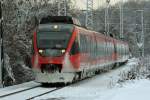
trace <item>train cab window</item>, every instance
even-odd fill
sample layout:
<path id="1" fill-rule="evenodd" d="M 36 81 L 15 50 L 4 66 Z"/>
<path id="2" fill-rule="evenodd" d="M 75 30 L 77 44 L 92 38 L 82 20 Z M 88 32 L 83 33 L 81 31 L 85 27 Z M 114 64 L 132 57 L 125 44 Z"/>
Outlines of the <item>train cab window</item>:
<path id="1" fill-rule="evenodd" d="M 79 53 L 79 44 L 77 38 L 76 39 L 73 44 L 70 52 L 71 55 L 75 55 L 75 54 Z"/>

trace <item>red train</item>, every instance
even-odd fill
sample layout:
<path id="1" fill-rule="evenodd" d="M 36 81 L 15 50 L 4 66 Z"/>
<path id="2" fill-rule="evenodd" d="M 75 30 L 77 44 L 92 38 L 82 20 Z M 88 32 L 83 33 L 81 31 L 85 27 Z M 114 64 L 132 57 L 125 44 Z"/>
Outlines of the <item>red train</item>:
<path id="1" fill-rule="evenodd" d="M 100 33 L 85 29 L 86 28 L 80 27 L 80 23 L 77 19 L 67 16 L 51 16 L 44 18 L 41 20 L 37 30 L 34 32 L 33 41 L 33 52 L 32 61 L 33 71 L 35 72 L 36 80 L 37 82 L 44 83 L 68 83 L 83 79 L 87 77 L 89 77 L 96 74 L 97 73 L 101 70 L 107 70 L 111 69 L 114 65 L 127 61 L 129 57 L 129 48 L 127 43 L 113 38 Z"/>

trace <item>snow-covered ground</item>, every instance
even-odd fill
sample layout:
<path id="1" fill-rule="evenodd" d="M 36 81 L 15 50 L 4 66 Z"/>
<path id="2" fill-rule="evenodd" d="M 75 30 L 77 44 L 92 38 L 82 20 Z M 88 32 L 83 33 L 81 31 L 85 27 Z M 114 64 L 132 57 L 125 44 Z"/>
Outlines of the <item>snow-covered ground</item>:
<path id="1" fill-rule="evenodd" d="M 110 90 L 106 91 L 106 93 L 102 93 L 101 95 L 103 96 L 99 96 L 98 99 L 94 99 L 97 100 L 101 100 L 99 99 L 104 100 L 150 100 L 150 80 L 144 79 L 140 79 L 142 80 L 136 80 L 127 82 L 122 86 L 124 87 L 118 88 L 114 88 Z"/>
<path id="2" fill-rule="evenodd" d="M 121 67 L 117 68 L 106 73 L 103 73 L 99 75 L 93 77 L 76 83 L 74 84 L 61 89 L 48 94 L 42 96 L 34 99 L 37 100 L 144 100 L 149 100 L 150 96 L 149 94 L 150 92 L 150 80 L 146 79 L 132 80 L 124 82 L 125 83 L 118 84 L 118 79 L 119 81 L 122 77 L 122 74 L 125 74 L 138 65 L 138 60 L 136 59 L 130 59 L 129 62 Z M 31 90 L 33 91 L 21 93 L 10 97 L 5 98 L 4 100 L 11 100 L 12 98 L 16 100 L 25 100 L 25 98 L 27 98 L 31 96 L 41 92 L 51 90 L 48 88 L 41 88 L 43 87 L 36 89 Z M 2 90 L 6 90 L 3 92 L 9 91 L 9 87 L 6 89 L 4 89 L 0 90 L 2 95 Z M 10 91 L 12 88 L 11 86 Z"/>
<path id="3" fill-rule="evenodd" d="M 49 95 L 46 95 L 42 97 L 36 99 L 39 100 L 149 100 L 150 98 L 150 94 L 149 96 L 150 90 L 150 80 L 142 79 L 141 80 L 137 80 L 128 82 L 127 83 L 123 85 L 124 86 L 120 88 L 118 87 L 109 89 L 103 89 L 99 88 L 102 86 L 94 86 L 80 87 L 81 86 L 66 88 L 68 89 L 64 89 L 61 91 L 56 92 Z"/>
<path id="4" fill-rule="evenodd" d="M 123 85 L 117 84 L 118 81 L 121 77 L 122 79 L 122 73 L 126 73 L 137 65 L 137 59 L 131 59 L 128 64 L 121 67 L 113 70 L 109 72 L 101 74 L 83 81 L 79 82 L 78 83 L 71 86 L 66 87 L 58 91 L 45 95 L 35 99 L 36 100 L 140 100 L 144 99 L 145 100 L 149 100 L 150 96 L 149 94 L 150 92 L 150 81 L 145 79 L 138 80 L 132 81 L 128 81 L 124 83 L 123 84 Z"/>

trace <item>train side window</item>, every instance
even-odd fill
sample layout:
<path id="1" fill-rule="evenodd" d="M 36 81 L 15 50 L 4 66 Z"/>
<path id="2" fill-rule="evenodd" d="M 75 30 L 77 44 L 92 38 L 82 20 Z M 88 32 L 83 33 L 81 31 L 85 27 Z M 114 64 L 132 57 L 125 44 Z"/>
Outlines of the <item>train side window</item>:
<path id="1" fill-rule="evenodd" d="M 118 44 L 119 52 L 120 56 L 121 55 L 120 44 Z"/>
<path id="2" fill-rule="evenodd" d="M 122 44 L 121 47 L 122 55 L 124 55 L 124 51 L 123 46 Z"/>
<path id="3" fill-rule="evenodd" d="M 86 53 L 86 39 L 85 35 L 82 35 L 82 39 L 83 43 L 82 46 L 83 44 L 83 51 L 81 52 Z"/>
<path id="4" fill-rule="evenodd" d="M 103 57 L 103 44 L 101 40 L 100 46 L 101 52 L 100 50 L 101 54 L 101 57 Z"/>
<path id="5" fill-rule="evenodd" d="M 125 49 L 123 44 L 122 47 L 123 55 L 125 55 Z"/>
<path id="6" fill-rule="evenodd" d="M 83 42 L 84 50 L 83 48 L 84 53 L 88 52 L 86 50 L 87 44 L 86 35 L 83 35 L 84 44 Z"/>
<path id="7" fill-rule="evenodd" d="M 80 34 L 80 43 L 81 41 L 80 46 L 80 52 L 84 53 L 83 52 L 84 46 L 83 44 L 84 44 L 83 36 L 84 35 Z"/>
<path id="8" fill-rule="evenodd" d="M 92 43 L 91 35 L 89 38 L 90 43 L 89 41 L 90 45 L 90 49 L 89 47 L 90 55 L 91 57 L 91 53 Z"/>
<path id="9" fill-rule="evenodd" d="M 120 44 L 120 49 L 121 55 L 123 55 L 122 46 L 122 44 Z"/>
<path id="10" fill-rule="evenodd" d="M 91 49 L 92 57 L 94 57 L 94 37 L 92 35 L 91 40 Z"/>
<path id="11" fill-rule="evenodd" d="M 105 56 L 105 42 L 104 41 L 102 42 L 103 46 L 103 56 Z"/>
<path id="12" fill-rule="evenodd" d="M 87 52 L 90 53 L 90 48 L 91 44 L 90 43 L 90 39 L 88 35 L 87 37 L 88 45 Z"/>
<path id="13" fill-rule="evenodd" d="M 127 54 L 126 51 L 126 46 L 124 46 L 125 50 L 125 56 Z"/>
<path id="14" fill-rule="evenodd" d="M 104 40 L 103 42 L 103 56 L 107 55 L 106 54 L 106 44 Z"/>
<path id="15" fill-rule="evenodd" d="M 88 42 L 86 34 L 85 36 L 84 34 L 85 44 L 83 44 L 85 48 L 84 47 L 84 52 L 87 53 L 88 51 L 87 52 Z"/>
<path id="16" fill-rule="evenodd" d="M 95 38 L 94 46 L 94 50 L 95 58 L 97 57 L 97 39 Z"/>
<path id="17" fill-rule="evenodd" d="M 97 57 L 99 57 L 99 41 L 97 37 Z"/>

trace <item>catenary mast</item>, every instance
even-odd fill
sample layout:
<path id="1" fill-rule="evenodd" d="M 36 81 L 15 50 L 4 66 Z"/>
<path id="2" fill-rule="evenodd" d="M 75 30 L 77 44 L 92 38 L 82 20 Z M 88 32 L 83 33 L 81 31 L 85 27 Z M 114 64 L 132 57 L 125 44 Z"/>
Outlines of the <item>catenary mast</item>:
<path id="1" fill-rule="evenodd" d="M 87 4 L 86 17 L 86 27 L 90 29 L 93 29 L 93 0 L 87 0 Z"/>

